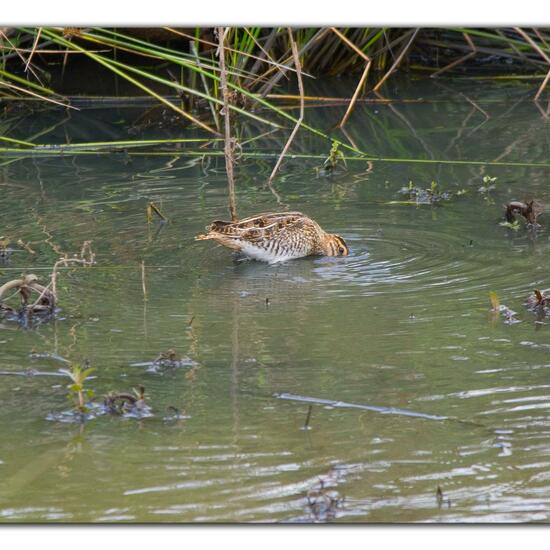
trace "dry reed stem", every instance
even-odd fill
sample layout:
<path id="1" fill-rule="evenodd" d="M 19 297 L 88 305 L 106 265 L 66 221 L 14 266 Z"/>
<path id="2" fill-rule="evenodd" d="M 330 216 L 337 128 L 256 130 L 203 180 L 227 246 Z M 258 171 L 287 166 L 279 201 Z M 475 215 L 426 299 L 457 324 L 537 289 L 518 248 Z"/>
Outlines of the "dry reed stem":
<path id="1" fill-rule="evenodd" d="M 211 101 L 207 101 L 212 114 L 215 124 L 217 130 L 220 131 L 220 124 L 218 116 L 216 109 L 214 105 Z M 190 43 L 190 48 L 195 58 L 198 67 L 203 69 L 203 67 L 200 61 L 195 43 L 192 40 Z M 201 70 L 200 75 L 202 84 L 205 91 L 206 95 L 210 95 L 210 91 L 204 74 Z"/>
<path id="2" fill-rule="evenodd" d="M 520 28 L 515 26 L 516 33 L 517 31 L 539 54 L 550 66 L 550 59 L 546 53 L 533 41 L 531 37 Z M 547 84 L 550 79 L 550 69 L 538 90 L 534 98 L 534 101 L 537 101 L 544 90 Z"/>
<path id="3" fill-rule="evenodd" d="M 538 100 L 540 96 L 544 90 L 547 84 L 550 79 L 550 70 L 549 70 L 545 78 L 538 91 L 534 98 L 534 101 L 538 101 Z"/>
<path id="4" fill-rule="evenodd" d="M 264 45 L 264 50 L 269 51 L 272 47 L 276 40 L 279 35 L 279 30 L 275 26 L 267 38 Z M 264 64 L 265 56 L 263 52 L 255 62 L 251 69 L 250 68 L 250 73 L 255 75 L 259 70 L 263 62 Z"/>
<path id="5" fill-rule="evenodd" d="M 0 31 L 0 36 L 10 45 L 17 55 L 21 60 L 25 66 L 25 71 L 30 68 L 31 72 L 42 87 L 43 83 L 38 75 L 31 66 L 29 68 L 28 61 L 21 53 L 19 48 L 17 48 L 4 32 Z"/>
<path id="6" fill-rule="evenodd" d="M 298 130 L 302 123 L 304 116 L 304 90 L 301 72 L 301 65 L 298 50 L 295 41 L 293 37 L 291 28 L 289 26 L 288 31 L 294 62 L 297 72 L 297 77 L 300 94 L 300 114 L 295 126 L 287 141 L 267 182 L 269 187 L 272 188 L 272 181 L 280 166 Z"/>
<path id="7" fill-rule="evenodd" d="M 388 71 L 384 76 L 373 89 L 375 93 L 383 84 L 387 79 L 395 70 L 400 63 L 403 58 L 405 54 L 408 50 L 420 29 L 416 28 L 413 33 L 411 37 L 407 43 L 402 49 L 397 58 Z"/>
<path id="8" fill-rule="evenodd" d="M 522 60 L 523 62 L 528 63 L 532 63 L 532 60 L 523 53 L 518 48 L 513 42 L 509 41 L 509 39 L 504 32 L 503 32 L 499 29 L 495 29 L 497 35 L 501 37 L 508 42 L 509 47 L 517 54 L 518 58 Z"/>
<path id="9" fill-rule="evenodd" d="M 63 103 L 59 101 L 49 98 L 25 88 L 20 87 L 4 80 L 0 84 L 1 86 L 5 86 L 16 90 L 21 92 L 38 98 L 44 101 L 50 102 L 69 109 L 73 109 L 78 111 L 79 109 L 68 104 Z"/>
<path id="10" fill-rule="evenodd" d="M 254 43 L 261 51 L 264 56 L 264 63 L 265 61 L 266 63 L 265 58 L 269 59 L 269 63 L 272 63 L 282 74 L 282 71 L 278 64 L 275 62 L 266 49 L 264 49 L 261 45 L 245 26 L 244 30 L 252 40 Z M 258 61 L 260 58 L 256 56 L 253 57 Z M 289 68 L 289 70 L 293 70 L 294 72 L 294 69 Z M 285 76 L 284 74 L 283 72 L 283 76 Z"/>
<path id="11" fill-rule="evenodd" d="M 365 83 L 372 63 L 370 59 L 367 63 L 364 71 L 356 88 L 349 105 L 340 123 L 338 124 L 341 129 L 346 123 L 348 119 L 355 107 L 355 105 L 361 90 Z"/>
<path id="12" fill-rule="evenodd" d="M 550 59 L 546 53 L 533 41 L 531 37 L 520 28 L 515 26 L 514 30 L 522 36 L 537 52 L 549 65 L 550 63 Z"/>
<path id="13" fill-rule="evenodd" d="M 477 53 L 477 49 L 471 38 L 467 34 L 463 33 L 465 39 L 472 51 L 458 59 L 452 62 L 430 75 L 430 78 L 435 78 L 444 72 L 464 62 L 468 59 L 476 55 Z"/>
<path id="14" fill-rule="evenodd" d="M 273 76 L 265 86 L 263 86 L 260 92 L 261 97 L 265 98 L 277 84 L 280 80 L 285 74 L 285 71 L 289 69 L 285 67 L 284 71 L 280 71 L 278 74 Z M 299 52 L 299 55 L 302 55 L 308 50 L 325 34 L 329 31 L 329 27 L 324 28 L 319 30 L 311 39 L 311 40 L 304 45 Z M 269 69 L 273 71 L 273 68 Z M 264 73 L 263 77 L 264 75 L 268 73 Z"/>
<path id="15" fill-rule="evenodd" d="M 286 70 L 295 71 L 293 68 L 273 61 L 267 52 L 265 52 L 268 56 L 270 60 L 266 60 L 265 57 L 258 56 L 233 48 L 226 46 L 224 46 L 225 51 L 236 53 L 254 59 L 259 62 L 264 62 L 273 65 L 273 67 L 282 71 L 282 69 Z M 191 39 L 194 43 L 195 40 L 203 44 L 218 47 L 218 44 L 202 38 L 197 38 L 184 32 L 168 27 L 162 27 L 165 29 L 177 35 Z M 264 48 L 252 37 L 252 38 L 262 52 L 264 52 Z M 251 71 L 253 75 L 256 73 Z M 249 34 L 246 28 L 244 29 Z"/>
<path id="16" fill-rule="evenodd" d="M 366 81 L 372 62 L 371 58 L 362 51 L 351 41 L 344 35 L 334 27 L 330 28 L 344 43 L 366 61 L 366 66 L 349 104 L 349 105 L 339 125 L 340 129 L 345 125 L 355 106 L 356 101 L 363 86 Z"/>
<path id="17" fill-rule="evenodd" d="M 17 50 L 22 53 L 32 53 L 37 51 L 41 54 L 53 54 L 57 55 L 74 54 L 82 55 L 82 52 L 68 50 L 64 51 L 60 50 L 50 50 L 39 48 L 38 47 L 34 49 L 30 48 L 18 48 Z M 107 49 L 103 49 L 101 50 L 86 50 L 92 53 L 108 53 L 113 50 Z M 0 45 L 0 50 L 5 50 L 12 51 L 13 48 Z"/>
<path id="18" fill-rule="evenodd" d="M 227 77 L 225 61 L 225 50 L 224 45 L 225 35 L 225 31 L 224 27 L 217 27 L 219 44 L 218 52 L 220 67 L 220 87 L 222 92 L 224 105 L 223 109 L 224 119 L 224 152 L 228 181 L 229 207 L 231 219 L 234 222 L 238 220 L 236 206 L 234 172 L 233 149 L 231 138 L 229 99 L 229 93 L 227 83 Z"/>
<path id="19" fill-rule="evenodd" d="M 534 28 L 532 29 L 539 39 L 547 49 L 549 46 L 545 39 L 538 29 L 536 28 Z"/>
<path id="20" fill-rule="evenodd" d="M 331 30 L 347 45 L 361 57 L 362 57 L 367 63 L 371 61 L 370 57 L 361 50 L 352 42 L 344 35 L 334 27 L 330 27 L 330 31 Z"/>
<path id="21" fill-rule="evenodd" d="M 34 41 L 30 54 L 26 62 L 24 70 L 26 72 L 28 71 L 32 58 L 34 54 L 39 41 L 42 29 L 40 26 L 38 29 L 38 31 Z"/>

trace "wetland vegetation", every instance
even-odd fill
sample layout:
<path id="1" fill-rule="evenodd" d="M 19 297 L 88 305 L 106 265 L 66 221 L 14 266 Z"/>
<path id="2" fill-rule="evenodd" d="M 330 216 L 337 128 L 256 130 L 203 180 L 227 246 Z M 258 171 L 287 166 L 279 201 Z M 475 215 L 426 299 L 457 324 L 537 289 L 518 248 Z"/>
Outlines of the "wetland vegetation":
<path id="1" fill-rule="evenodd" d="M 550 31 L 536 28 L 469 29 L 343 28 L 0 28 L 0 420 L 1 522 L 493 522 L 548 521 L 550 513 L 548 351 L 549 269 Z M 193 240 L 212 220 L 234 220 L 267 212 L 301 211 L 346 240 L 350 255 L 309 257 L 273 265 L 237 259 L 226 249 Z"/>

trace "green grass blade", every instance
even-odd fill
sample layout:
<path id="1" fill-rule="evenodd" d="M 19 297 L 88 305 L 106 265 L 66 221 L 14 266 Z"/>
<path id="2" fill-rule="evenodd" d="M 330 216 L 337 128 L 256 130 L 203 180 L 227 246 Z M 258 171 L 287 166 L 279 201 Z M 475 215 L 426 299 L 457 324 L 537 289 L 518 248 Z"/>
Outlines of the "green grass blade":
<path id="1" fill-rule="evenodd" d="M 5 136 L 0 136 L 0 140 L 5 141 L 11 143 L 17 144 L 28 147 L 35 147 L 35 144 L 30 142 L 16 139 L 7 137 Z"/>
<path id="2" fill-rule="evenodd" d="M 148 87 L 124 72 L 114 65 L 118 63 L 91 52 L 74 43 L 69 41 L 45 28 L 41 32 L 58 43 L 74 50 L 80 51 L 95 61 L 99 63 L 131 83 L 149 95 L 155 98 L 170 108 L 207 131 L 215 135 L 219 135 L 217 131 L 194 117 L 193 116 L 164 98 Z"/>

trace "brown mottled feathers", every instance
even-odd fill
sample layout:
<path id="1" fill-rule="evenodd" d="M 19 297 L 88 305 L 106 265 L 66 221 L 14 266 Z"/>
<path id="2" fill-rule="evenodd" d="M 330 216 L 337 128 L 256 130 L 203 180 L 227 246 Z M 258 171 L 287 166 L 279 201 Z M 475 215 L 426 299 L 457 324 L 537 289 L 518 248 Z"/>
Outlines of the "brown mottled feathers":
<path id="1" fill-rule="evenodd" d="M 262 233 L 266 235 L 271 234 L 284 228 L 297 224 L 303 225 L 305 216 L 298 212 L 291 212 L 289 213 L 274 213 L 260 214 L 256 216 L 245 218 L 237 222 L 214 221 L 207 229 L 211 231 L 231 236 L 257 235 Z"/>
<path id="2" fill-rule="evenodd" d="M 299 212 L 286 212 L 284 213 L 266 213 L 242 219 L 236 222 L 214 221 L 207 229 L 207 234 L 197 236 L 195 240 L 213 240 L 229 248 L 240 251 L 254 259 L 272 263 L 314 254 L 321 255 L 347 255 L 348 251 L 347 246 L 341 237 L 328 234 L 313 220 Z"/>
<path id="3" fill-rule="evenodd" d="M 297 229 L 304 226 L 304 218 L 316 225 L 314 222 L 299 212 L 291 212 L 287 213 L 267 213 L 245 218 L 236 222 L 231 222 L 216 220 L 206 227 L 208 234 L 196 236 L 196 240 L 214 239 L 218 236 L 225 236 L 229 238 L 237 238 L 249 240 L 255 240 L 263 238 L 271 238 L 277 233 L 286 228 L 289 228 L 293 226 Z"/>

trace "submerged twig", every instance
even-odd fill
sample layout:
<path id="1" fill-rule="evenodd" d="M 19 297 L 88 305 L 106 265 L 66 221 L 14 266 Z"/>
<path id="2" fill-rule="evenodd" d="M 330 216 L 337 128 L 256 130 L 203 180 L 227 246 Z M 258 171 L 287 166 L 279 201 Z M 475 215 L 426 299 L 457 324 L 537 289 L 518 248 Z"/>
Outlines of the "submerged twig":
<path id="1" fill-rule="evenodd" d="M 145 264 L 143 260 L 141 263 L 141 270 L 142 284 L 143 298 L 145 302 L 148 300 L 147 295 L 147 291 L 145 277 Z"/>
<path id="2" fill-rule="evenodd" d="M 147 216 L 147 222 L 152 223 L 153 213 L 157 215 L 163 222 L 167 222 L 167 219 L 162 213 L 155 203 L 151 202 L 149 202 L 147 206 L 146 212 Z"/>
<path id="3" fill-rule="evenodd" d="M 29 244 L 24 242 L 22 239 L 18 239 L 17 244 L 27 251 L 29 253 L 34 256 L 36 253 L 30 246 Z"/>
<path id="4" fill-rule="evenodd" d="M 95 262 L 95 255 L 91 248 L 91 241 L 85 241 L 82 246 L 80 254 L 80 257 L 76 256 L 70 258 L 66 255 L 58 260 L 54 265 L 52 271 L 50 283 L 49 283 L 47 288 L 51 287 L 52 292 L 57 296 L 57 274 L 59 266 L 67 267 L 71 264 L 77 264 L 85 266 L 92 266 Z"/>
<path id="5" fill-rule="evenodd" d="M 304 424 L 302 428 L 304 430 L 310 430 L 309 425 L 313 408 L 313 405 L 309 405 L 308 410 Z"/>
<path id="6" fill-rule="evenodd" d="M 56 303 L 56 294 L 49 289 L 49 285 L 45 287 L 38 283 L 38 277 L 33 274 L 29 274 L 23 276 L 19 279 L 9 281 L 0 287 L 0 312 L 6 312 L 25 316 L 35 314 L 49 314 L 53 313 Z M 16 310 L 2 302 L 2 296 L 7 293 L 14 290 L 21 295 L 21 306 L 20 310 Z M 32 304 L 28 303 L 32 291 L 39 296 Z"/>
<path id="7" fill-rule="evenodd" d="M 276 393 L 272 396 L 278 399 L 295 401 L 305 403 L 324 405 L 336 408 L 351 408 L 365 410 L 387 414 L 398 415 L 435 420 L 447 420 L 451 417 L 430 414 L 392 407 L 387 407 L 362 404 L 358 404 L 332 400 L 322 399 L 286 393 Z"/>
<path id="8" fill-rule="evenodd" d="M 536 225 L 537 221 L 537 213 L 534 207 L 534 202 L 532 199 L 529 203 L 525 203 L 517 201 L 513 201 L 505 205 L 505 213 L 506 219 L 508 223 L 513 223 L 516 221 L 515 214 L 519 214 L 524 217 L 527 223 L 532 225 Z"/>

